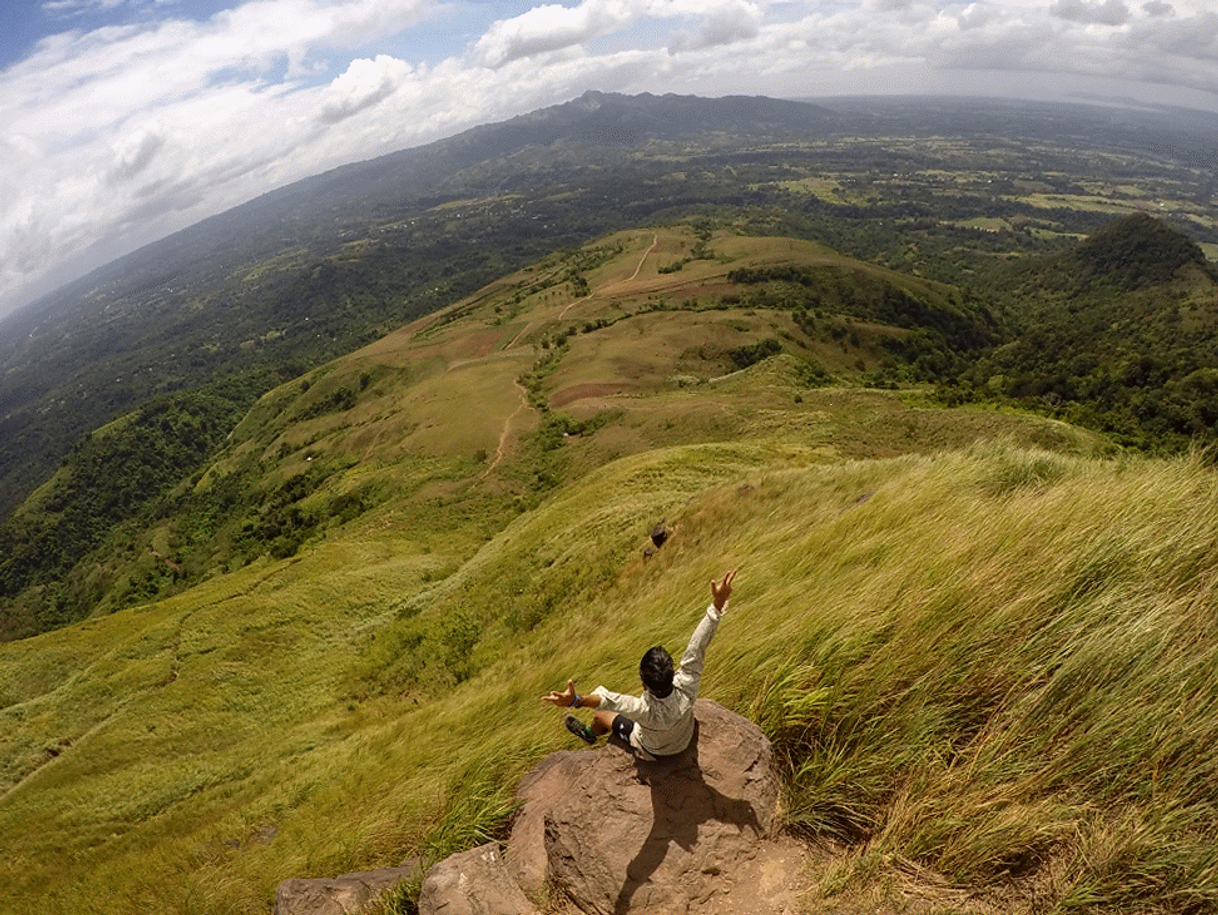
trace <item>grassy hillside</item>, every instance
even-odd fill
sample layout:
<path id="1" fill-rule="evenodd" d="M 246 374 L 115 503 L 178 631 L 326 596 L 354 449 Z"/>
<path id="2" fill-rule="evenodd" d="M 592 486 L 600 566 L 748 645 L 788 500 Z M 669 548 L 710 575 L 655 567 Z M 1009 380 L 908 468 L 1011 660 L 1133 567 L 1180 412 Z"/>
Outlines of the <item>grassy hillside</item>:
<path id="1" fill-rule="evenodd" d="M 546 752 L 570 742 L 536 697 L 563 678 L 630 684 L 640 644 L 681 643 L 702 605 L 706 580 L 726 565 L 742 565 L 740 585 L 708 665 L 705 694 L 759 720 L 776 743 L 789 779 L 785 818 L 796 831 L 839 838 L 852 851 L 826 879 L 824 893 L 854 892 L 893 867 L 938 874 L 951 884 L 1001 896 L 1013 910 L 1195 911 L 1214 906 L 1214 632 L 1214 471 L 1196 461 L 1106 461 L 991 444 L 935 455 L 841 462 L 793 439 L 785 443 L 684 446 L 619 460 L 525 514 L 443 581 L 424 584 L 424 566 L 388 531 L 331 542 L 302 558 L 248 569 L 171 601 L 4 647 L 5 793 L 0 806 L 8 910 L 59 912 L 262 912 L 278 879 L 390 863 L 416 850 L 438 855 L 500 828 L 516 778 Z M 652 519 L 662 512 L 678 532 L 648 563 L 638 549 Z"/>
<path id="2" fill-rule="evenodd" d="M 889 382 L 927 380 L 928 364 L 950 363 L 985 338 L 989 327 L 981 311 L 951 288 L 858 262 L 807 241 L 746 236 L 698 224 L 616 234 L 577 250 L 560 252 L 382 340 L 267 393 L 235 430 L 232 416 L 247 406 L 241 391 L 186 392 L 164 399 L 96 432 L 67 458 L 57 473 L 0 531 L 0 638 L 26 636 L 85 616 L 164 597 L 265 554 L 281 559 L 391 498 L 428 517 L 436 537 L 468 523 L 482 535 L 501 529 L 508 511 L 530 506 L 571 473 L 653 446 L 736 434 L 745 417 L 726 417 L 707 395 L 720 378 L 782 352 L 784 369 L 804 386 L 882 375 Z"/>
<path id="3" fill-rule="evenodd" d="M 785 824 L 797 834 L 836 843 L 806 910 L 902 911 L 911 888 L 934 910 L 1194 912 L 1218 906 L 1215 779 L 1218 688 L 1212 596 L 1218 583 L 1218 475 L 1206 460 L 1123 458 L 1098 437 L 1045 418 L 936 406 L 916 391 L 854 387 L 908 330 L 856 314 L 772 306 L 726 276 L 739 269 L 874 270 L 811 244 L 702 235 L 689 227 L 623 234 L 543 263 L 264 396 L 233 434 L 219 458 L 170 501 L 138 562 L 201 570 L 185 591 L 0 647 L 0 911 L 49 913 L 265 913 L 278 882 L 445 854 L 503 833 L 516 780 L 550 750 L 572 746 L 556 715 L 536 698 L 567 678 L 631 688 L 641 648 L 660 642 L 678 650 L 705 604 L 710 577 L 741 566 L 731 609 L 710 652 L 702 693 L 758 721 L 775 743 L 786 779 Z M 875 270 L 871 275 L 936 310 L 961 314 L 949 290 Z M 676 532 L 655 557 L 643 559 L 648 531 L 663 517 Z M 765 296 L 800 295 L 807 285 L 766 280 Z"/>

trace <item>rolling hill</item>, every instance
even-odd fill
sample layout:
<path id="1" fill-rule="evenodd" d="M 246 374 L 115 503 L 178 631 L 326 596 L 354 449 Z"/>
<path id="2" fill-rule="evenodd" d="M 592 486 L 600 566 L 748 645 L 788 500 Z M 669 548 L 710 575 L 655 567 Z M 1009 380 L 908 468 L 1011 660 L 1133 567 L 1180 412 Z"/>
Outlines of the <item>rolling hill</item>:
<path id="1" fill-rule="evenodd" d="M 1113 222 L 1057 256 L 1031 259 L 996 279 L 994 290 L 1009 303 L 1011 337 L 961 373 L 969 397 L 1005 395 L 1015 401 L 1052 408 L 1059 417 L 1103 431 L 1124 445 L 1151 450 L 1166 450 L 1211 442 L 1218 429 L 1218 273 L 1193 240 L 1146 214 L 1135 214 Z"/>
<path id="2" fill-rule="evenodd" d="M 576 248 L 611 231 L 699 216 L 743 227 L 752 234 L 802 237 L 893 270 L 948 282 L 982 300 L 990 298 L 993 269 L 1006 258 L 1055 251 L 1124 213 L 1150 208 L 1207 245 L 1218 244 L 1218 227 L 1205 157 L 1213 146 L 1213 122 L 1184 111 L 1138 112 L 1112 108 L 951 99 L 827 99 L 815 104 L 742 97 L 715 99 L 591 92 L 572 101 L 418 148 L 350 165 L 277 190 L 123 258 L 0 321 L 0 519 L 8 516 L 91 431 L 153 400 L 221 384 L 247 406 L 268 389 L 384 335 L 562 247 Z"/>
<path id="3" fill-rule="evenodd" d="M 794 384 L 808 387 L 883 371 L 887 377 L 927 381 L 926 360 L 951 360 L 977 348 L 994 333 L 985 313 L 949 287 L 864 264 L 810 242 L 749 236 L 696 224 L 617 234 L 571 252 L 558 254 L 264 396 L 234 430 L 242 394 L 220 386 L 161 399 L 95 432 L 66 458 L 58 472 L 0 530 L 0 631 L 16 637 L 172 593 L 267 553 L 280 558 L 385 500 L 402 484 L 381 482 L 365 457 L 392 441 L 398 461 L 421 461 L 419 473 L 479 477 L 499 467 L 513 441 L 528 460 L 532 476 L 512 481 L 511 498 L 527 506 L 573 474 L 625 454 L 708 434 L 709 415 L 689 394 L 779 352 Z M 449 420 L 459 409 L 468 413 L 459 425 Z"/>
<path id="4" fill-rule="evenodd" d="M 713 204 L 739 195 L 739 186 L 706 173 L 709 181 L 673 181 L 675 158 L 821 136 L 834 118 L 816 105 L 759 98 L 628 97 L 589 92 L 579 99 L 430 144 L 336 169 L 273 191 L 128 255 L 0 322 L 0 515 L 5 515 L 49 475 L 82 435 L 152 398 L 239 377 L 253 395 L 380 336 L 396 325 L 432 311 L 562 246 L 574 246 L 673 206 Z"/>
<path id="5" fill-rule="evenodd" d="M 804 239 L 759 236 L 742 226 L 703 218 L 650 230 L 607 236 L 581 248 L 563 250 L 428 317 L 392 361 L 372 360 L 358 372 L 325 367 L 289 383 L 255 406 L 244 428 L 260 427 L 259 452 L 234 427 L 250 402 L 250 385 L 240 377 L 156 398 L 79 442 L 54 475 L 0 529 L 0 636 L 21 637 L 95 614 L 164 597 L 267 552 L 279 558 L 374 506 L 392 491 L 370 481 L 358 487 L 339 482 L 361 452 L 351 443 L 329 456 L 299 435 L 275 438 L 285 426 L 358 429 L 361 442 L 379 441 L 394 403 L 437 403 L 442 412 L 413 418 L 417 433 L 401 439 L 403 452 L 435 451 L 427 435 L 461 402 L 483 398 L 536 425 L 533 479 L 521 482 L 514 496 L 524 505 L 563 480 L 577 448 L 556 447 L 594 430 L 595 453 L 575 461 L 586 466 L 672 438 L 649 428 L 671 409 L 653 397 L 606 400 L 607 395 L 692 388 L 783 352 L 793 378 L 808 387 L 844 382 L 894 390 L 916 386 L 947 403 L 1007 403 L 1108 432 L 1124 445 L 1171 451 L 1214 434 L 1218 419 L 1215 272 L 1193 241 L 1159 221 L 1139 214 L 1111 224 L 1059 254 L 1022 260 L 996 278 L 992 298 L 856 260 Z M 479 464 L 503 460 L 498 420 L 476 415 L 464 426 L 467 438 L 444 453 Z M 665 421 L 704 435 L 704 419 L 672 416 Z M 396 331 L 370 347 L 380 354 L 406 331 Z M 598 444 L 621 439 L 621 452 L 601 451 Z"/>

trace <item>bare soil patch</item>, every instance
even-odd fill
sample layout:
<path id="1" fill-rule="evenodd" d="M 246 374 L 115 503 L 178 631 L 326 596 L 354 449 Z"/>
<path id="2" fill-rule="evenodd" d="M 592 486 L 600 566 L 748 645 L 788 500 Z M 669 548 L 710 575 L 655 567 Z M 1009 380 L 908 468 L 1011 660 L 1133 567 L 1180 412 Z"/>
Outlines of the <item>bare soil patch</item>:
<path id="1" fill-rule="evenodd" d="M 630 392 L 638 390 L 638 386 L 624 383 L 590 383 L 569 386 L 555 393 L 550 399 L 551 407 L 558 408 L 579 400 L 590 398 Z"/>

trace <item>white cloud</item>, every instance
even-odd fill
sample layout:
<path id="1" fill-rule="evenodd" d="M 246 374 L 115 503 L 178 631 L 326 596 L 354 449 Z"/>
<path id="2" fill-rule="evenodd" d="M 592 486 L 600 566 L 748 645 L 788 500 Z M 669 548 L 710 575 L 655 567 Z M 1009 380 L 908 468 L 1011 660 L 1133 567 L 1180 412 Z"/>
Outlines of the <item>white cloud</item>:
<path id="1" fill-rule="evenodd" d="M 349 0 L 257 0 L 201 23 L 184 20 L 67 32 L 42 40 L 25 59 L 4 71 L 0 86 L 0 136 L 9 137 L 0 166 L 0 295 L 25 285 L 63 258 L 95 246 L 108 257 L 268 189 L 266 181 L 299 177 L 328 165 L 307 147 L 319 124 L 346 118 L 384 98 L 410 68 L 388 58 L 355 62 L 325 91 L 302 82 L 308 56 L 351 46 L 418 21 L 426 10 L 425 0 Z M 287 66 L 288 80 L 277 82 L 270 75 Z"/>
<path id="2" fill-rule="evenodd" d="M 127 0 L 47 0 L 40 5 L 43 11 L 54 16 L 67 16 L 91 12 L 104 12 L 118 8 L 126 4 Z"/>
<path id="3" fill-rule="evenodd" d="M 753 3 L 740 2 L 731 4 L 709 12 L 696 31 L 688 32 L 678 30 L 669 44 L 670 53 L 675 53 L 721 46 L 745 39 L 755 38 L 759 33 L 762 20 L 762 10 Z"/>
<path id="4" fill-rule="evenodd" d="M 1109 26 L 1122 26 L 1128 21 L 1130 13 L 1129 8 L 1120 0 L 1103 0 L 1103 2 L 1088 2 L 1088 0 L 1058 0 L 1049 8 L 1052 15 L 1068 20 L 1085 24 L 1097 24 Z"/>
<path id="5" fill-rule="evenodd" d="M 353 61 L 345 72 L 334 80 L 330 87 L 332 99 L 326 102 L 319 116 L 320 121 L 327 124 L 337 123 L 381 102 L 414 76 L 414 71 L 410 64 L 387 55 L 378 55 L 375 60 L 359 59 Z"/>
<path id="6" fill-rule="evenodd" d="M 1152 81 L 1179 88 L 1158 97 L 1195 99 L 1218 108 L 1218 15 L 1202 0 L 961 0 L 933 4 L 928 0 L 581 0 L 568 6 L 546 2 L 513 16 L 497 3 L 429 0 L 252 0 L 203 22 L 174 19 L 67 32 L 46 38 L 0 76 L 0 297 L 44 275 L 61 277 L 65 258 L 89 266 L 293 179 L 574 97 L 589 88 L 628 92 L 761 93 L 794 96 L 856 91 L 966 91 L 1005 70 L 1009 85 L 1041 85 L 1047 95 L 1068 79 Z M 423 65 L 395 45 L 393 38 L 427 18 L 446 15 L 472 34 L 453 42 L 451 56 Z M 118 0 L 49 0 L 64 11 Z"/>
<path id="7" fill-rule="evenodd" d="M 745 0 L 584 0 L 575 7 L 567 7 L 557 4 L 541 5 L 515 17 L 495 22 L 472 46 L 472 59 L 481 66 L 497 68 L 514 60 L 576 48 L 594 40 L 644 22 L 653 27 L 649 31 L 663 33 L 671 29 L 667 45 L 671 53 L 715 47 L 758 35 L 764 16 L 763 5 Z"/>
<path id="8" fill-rule="evenodd" d="M 953 15 L 960 29 L 967 30 L 985 27 L 995 21 L 999 14 L 993 7 L 983 3 L 973 2 Z"/>
<path id="9" fill-rule="evenodd" d="M 555 4 L 538 6 L 516 17 L 495 22 L 474 45 L 475 58 L 485 66 L 496 68 L 516 59 L 567 48 L 626 26 L 636 20 L 643 13 L 642 5 L 625 0 L 584 0 L 578 6 L 570 8 Z"/>
<path id="10" fill-rule="evenodd" d="M 158 150 L 164 145 L 165 138 L 157 128 L 141 128 L 127 137 L 123 138 L 116 152 L 114 161 L 108 173 L 108 184 L 132 180 L 151 163 Z"/>

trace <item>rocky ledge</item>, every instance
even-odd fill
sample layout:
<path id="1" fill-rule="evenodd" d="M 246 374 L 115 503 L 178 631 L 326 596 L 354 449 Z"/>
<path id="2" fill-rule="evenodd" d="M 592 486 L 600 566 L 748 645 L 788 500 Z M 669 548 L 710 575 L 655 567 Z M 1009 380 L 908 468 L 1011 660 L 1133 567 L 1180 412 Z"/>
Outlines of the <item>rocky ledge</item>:
<path id="1" fill-rule="evenodd" d="M 565 901 L 588 915 L 622 915 L 626 913 L 781 913 L 792 905 L 803 854 L 796 844 L 774 836 L 779 788 L 768 741 L 756 725 L 709 700 L 698 700 L 695 710 L 698 725 L 692 745 L 680 755 L 653 762 L 639 761 L 627 750 L 611 743 L 595 749 L 552 753 L 524 777 L 518 789 L 520 806 L 505 851 L 494 843 L 454 855 L 430 868 L 423 881 L 419 902 L 419 915 L 538 915 L 541 906 L 551 911 Z M 296 910 L 276 906 L 276 915 L 296 915 Z"/>

